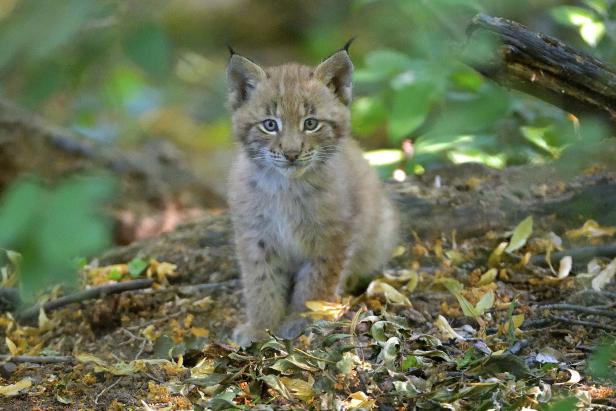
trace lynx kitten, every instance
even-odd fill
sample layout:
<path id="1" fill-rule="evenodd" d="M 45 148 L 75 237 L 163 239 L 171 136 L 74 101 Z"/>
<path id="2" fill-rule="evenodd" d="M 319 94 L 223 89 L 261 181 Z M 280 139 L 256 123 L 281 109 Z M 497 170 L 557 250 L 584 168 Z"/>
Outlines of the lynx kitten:
<path id="1" fill-rule="evenodd" d="M 229 202 L 235 234 L 236 248 L 241 270 L 247 322 L 236 328 L 234 338 L 242 346 L 265 336 L 266 328 L 285 339 L 298 335 L 307 325 L 299 313 L 306 311 L 305 302 L 311 300 L 334 300 L 337 295 L 369 277 L 386 262 L 396 241 L 397 218 L 395 210 L 387 197 L 375 172 L 364 159 L 360 148 L 350 135 L 350 115 L 352 64 L 346 46 L 314 68 L 292 63 L 265 69 L 246 58 L 232 52 L 227 71 L 233 131 L 239 145 L 230 178 Z"/>

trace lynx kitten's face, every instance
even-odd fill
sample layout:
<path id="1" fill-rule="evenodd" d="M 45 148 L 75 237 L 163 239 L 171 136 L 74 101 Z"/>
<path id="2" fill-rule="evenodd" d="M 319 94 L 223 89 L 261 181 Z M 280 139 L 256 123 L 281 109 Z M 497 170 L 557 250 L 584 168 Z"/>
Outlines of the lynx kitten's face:
<path id="1" fill-rule="evenodd" d="M 230 104 L 233 111 L 233 123 L 234 133 L 249 159 L 260 167 L 274 169 L 286 176 L 295 178 L 312 169 L 316 169 L 335 154 L 340 139 L 348 134 L 349 124 L 350 80 L 352 65 L 346 51 L 341 50 L 315 68 L 293 64 L 263 69 L 249 60 L 236 54 L 232 55 L 228 70 L 230 89 Z"/>

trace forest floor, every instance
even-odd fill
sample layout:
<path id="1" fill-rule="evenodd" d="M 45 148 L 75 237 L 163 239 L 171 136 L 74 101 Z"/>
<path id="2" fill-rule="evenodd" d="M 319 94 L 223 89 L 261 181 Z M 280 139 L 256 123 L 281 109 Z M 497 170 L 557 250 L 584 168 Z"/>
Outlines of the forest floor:
<path id="1" fill-rule="evenodd" d="M 616 409 L 614 348 L 606 345 L 616 333 L 616 259 L 600 245 L 615 241 L 616 228 L 575 219 L 559 224 L 522 218 L 504 228 L 480 231 L 463 237 L 452 231 L 430 236 L 412 231 L 412 222 L 403 226 L 406 236 L 383 273 L 364 294 L 335 303 L 312 302 L 306 311 L 315 321 L 306 334 L 291 342 L 273 338 L 241 350 L 228 339 L 234 326 L 242 320 L 238 272 L 233 255 L 228 214 L 221 212 L 182 226 L 169 233 L 116 249 L 89 263 L 82 271 L 83 288 L 150 278 L 154 281 L 148 288 L 107 295 L 37 315 L 33 325 L 19 324 L 9 312 L 0 316 L 0 336 L 6 342 L 4 362 L 0 365 L 0 410 L 129 409 L 392 409 L 549 409 L 557 410 L 578 409 Z M 395 188 L 399 192 L 428 195 L 435 190 L 431 184 L 411 183 Z M 577 248 L 591 246 L 591 255 L 568 258 L 557 251 Z M 474 196 L 478 181 L 469 180 L 461 195 Z M 57 288 L 45 297 L 52 300 L 63 293 Z M 18 359 L 25 355 L 38 356 L 27 363 Z M 54 358 L 58 363 L 46 364 L 44 358 Z"/>

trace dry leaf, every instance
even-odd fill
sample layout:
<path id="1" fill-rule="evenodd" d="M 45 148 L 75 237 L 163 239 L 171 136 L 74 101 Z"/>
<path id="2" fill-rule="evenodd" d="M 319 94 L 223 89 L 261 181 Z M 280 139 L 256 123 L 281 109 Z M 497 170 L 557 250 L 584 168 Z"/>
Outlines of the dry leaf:
<path id="1" fill-rule="evenodd" d="M 209 336 L 209 330 L 201 327 L 192 327 L 191 330 L 191 332 L 194 336 L 199 337 L 205 337 Z"/>
<path id="2" fill-rule="evenodd" d="M 177 265 L 165 262 L 159 262 L 155 259 L 149 260 L 149 267 L 146 274 L 148 278 L 156 278 L 157 282 L 163 284 L 167 284 L 167 278 L 169 277 L 173 278 L 173 277 L 177 276 L 176 269 L 177 269 Z"/>
<path id="3" fill-rule="evenodd" d="M 43 330 L 47 330 L 50 329 L 51 323 L 44 310 L 43 307 L 40 307 L 38 319 L 38 325 L 39 329 Z"/>
<path id="4" fill-rule="evenodd" d="M 0 395 L 7 397 L 10 397 L 19 395 L 21 391 L 31 387 L 32 385 L 32 379 L 27 377 L 19 381 L 14 384 L 3 386 L 0 385 Z"/>
<path id="5" fill-rule="evenodd" d="M 455 339 L 459 341 L 464 341 L 464 337 L 457 333 L 449 324 L 445 317 L 440 314 L 434 324 L 439 330 L 441 332 L 445 339 L 449 340 L 450 339 Z"/>
<path id="6" fill-rule="evenodd" d="M 556 383 L 556 385 L 571 385 L 576 384 L 581 381 L 582 377 L 578 371 L 572 369 L 566 368 L 565 370 L 569 372 L 570 373 L 570 377 L 568 381 L 561 383 Z"/>
<path id="7" fill-rule="evenodd" d="M 400 304 L 407 306 L 412 307 L 412 305 L 409 299 L 389 284 L 377 279 L 372 281 L 369 286 L 366 292 L 368 297 L 384 296 L 389 303 Z"/>
<path id="8" fill-rule="evenodd" d="M 358 391 L 350 394 L 349 398 L 345 403 L 348 408 L 353 408 L 372 409 L 376 406 L 376 401 L 367 396 L 364 392 Z"/>
<path id="9" fill-rule="evenodd" d="M 512 321 L 514 330 L 517 330 L 523 323 L 525 318 L 524 314 L 518 314 L 512 316 L 511 321 Z M 510 322 L 509 320 L 503 324 L 499 327 L 502 334 L 509 334 Z"/>
<path id="10" fill-rule="evenodd" d="M 598 275 L 591 280 L 592 288 L 596 291 L 600 291 L 613 279 L 616 272 L 616 257 L 602 271 L 600 271 Z"/>
<path id="11" fill-rule="evenodd" d="M 567 277 L 571 271 L 572 265 L 572 257 L 570 256 L 565 256 L 560 260 L 558 273 L 557 278 L 562 279 Z"/>
<path id="12" fill-rule="evenodd" d="M 310 311 L 301 315 L 307 316 L 313 319 L 322 319 L 334 321 L 340 318 L 349 308 L 349 298 L 340 303 L 325 301 L 307 301 L 305 304 Z"/>
<path id="13" fill-rule="evenodd" d="M 18 355 L 19 353 L 19 351 L 16 345 L 9 337 L 5 337 L 5 342 L 9 351 L 11 355 Z"/>
<path id="14" fill-rule="evenodd" d="M 506 247 L 505 251 L 510 252 L 516 251 L 525 245 L 527 240 L 532 233 L 533 227 L 533 219 L 531 215 L 517 225 L 512 234 L 512 236 L 508 246 Z"/>
<path id="15" fill-rule="evenodd" d="M 285 377 L 281 377 L 280 380 L 285 386 L 290 393 L 295 397 L 305 402 L 310 402 L 314 397 L 314 392 L 312 388 L 313 382 L 297 379 Z"/>
<path id="16" fill-rule="evenodd" d="M 400 245 L 396 247 L 392 253 L 392 256 L 393 258 L 398 257 L 404 255 L 406 251 L 406 247 L 401 245 Z"/>
<path id="17" fill-rule="evenodd" d="M 498 274 L 498 272 L 496 268 L 492 268 L 482 275 L 481 276 L 477 286 L 482 286 L 493 282 Z"/>
<path id="18" fill-rule="evenodd" d="M 195 366 L 191 368 L 190 372 L 192 378 L 197 378 L 206 376 L 214 373 L 216 366 L 216 362 L 212 359 L 204 358 L 198 362 Z"/>
<path id="19" fill-rule="evenodd" d="M 586 237 L 587 238 L 595 238 L 605 236 L 613 236 L 616 232 L 616 227 L 602 227 L 594 220 L 587 220 L 581 228 L 577 229 L 570 230 L 566 232 L 566 236 L 570 238 Z"/>
<path id="20" fill-rule="evenodd" d="M 507 242 L 501 242 L 493 251 L 490 255 L 488 261 L 488 266 L 491 267 L 495 267 L 499 265 L 501 260 L 502 255 L 509 243 Z"/>

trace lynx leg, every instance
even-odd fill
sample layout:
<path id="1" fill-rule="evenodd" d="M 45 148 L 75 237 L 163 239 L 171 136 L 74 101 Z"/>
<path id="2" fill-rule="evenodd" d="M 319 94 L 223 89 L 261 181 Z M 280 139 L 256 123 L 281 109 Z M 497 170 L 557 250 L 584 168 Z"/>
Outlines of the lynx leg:
<path id="1" fill-rule="evenodd" d="M 239 326 L 235 329 L 233 339 L 240 345 L 245 346 L 266 336 L 266 329 L 273 330 L 280 324 L 286 312 L 290 282 L 289 276 L 280 268 L 280 264 L 275 254 L 265 249 L 262 241 L 257 241 L 257 247 L 251 247 L 245 244 L 238 247 L 242 277 L 243 294 L 247 323 Z"/>
<path id="2" fill-rule="evenodd" d="M 291 292 L 291 299 L 289 309 L 290 314 L 286 317 L 278 329 L 277 334 L 284 338 L 294 338 L 301 334 L 305 329 L 309 322 L 306 318 L 299 315 L 307 310 L 305 303 L 311 300 L 334 300 L 336 295 L 335 291 L 338 280 L 341 263 L 335 259 L 319 258 L 317 261 L 305 263 L 296 274 L 293 290 Z"/>

